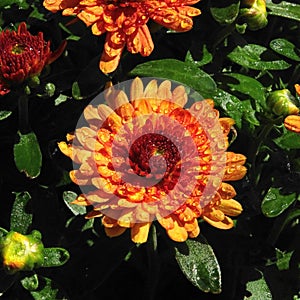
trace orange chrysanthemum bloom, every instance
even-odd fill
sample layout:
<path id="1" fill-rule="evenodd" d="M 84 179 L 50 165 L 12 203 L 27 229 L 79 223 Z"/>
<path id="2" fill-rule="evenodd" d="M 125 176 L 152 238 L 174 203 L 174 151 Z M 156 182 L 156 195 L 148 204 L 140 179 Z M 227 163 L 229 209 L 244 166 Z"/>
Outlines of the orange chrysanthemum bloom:
<path id="1" fill-rule="evenodd" d="M 245 156 L 231 152 L 226 152 L 228 145 L 228 134 L 234 122 L 231 118 L 219 118 L 219 112 L 213 108 L 213 100 L 206 100 L 194 103 L 188 110 L 184 108 L 188 98 L 184 87 L 179 85 L 172 91 L 170 81 L 163 81 L 159 86 L 154 79 L 144 88 L 142 80 L 138 78 L 132 81 L 130 100 L 124 91 L 109 89 L 105 97 L 108 105 L 100 104 L 96 106 L 88 105 L 83 113 L 88 125 L 76 129 L 75 134 L 67 134 L 67 142 L 59 142 L 59 148 L 64 154 L 70 157 L 79 168 L 70 172 L 71 180 L 79 185 L 84 193 L 77 198 L 74 203 L 86 206 L 93 205 L 93 210 L 88 213 L 87 218 L 101 217 L 107 235 L 111 237 L 120 235 L 130 227 L 132 241 L 139 243 L 146 242 L 151 223 L 155 219 L 163 226 L 171 239 L 180 242 L 198 236 L 199 232 L 198 218 L 202 218 L 207 222 L 220 229 L 228 229 L 233 227 L 233 222 L 230 216 L 238 216 L 243 208 L 234 198 L 236 193 L 233 187 L 224 181 L 240 180 L 246 173 Z"/>
<path id="2" fill-rule="evenodd" d="M 64 16 L 75 15 L 84 22 L 87 26 L 91 26 L 93 34 L 100 35 L 107 32 L 103 53 L 100 62 L 100 69 L 105 73 L 113 72 L 118 66 L 123 48 L 127 46 L 128 51 L 132 53 L 139 53 L 144 56 L 149 56 L 154 48 L 153 42 L 148 28 L 146 24 L 150 19 L 167 28 L 180 32 L 189 31 L 193 25 L 192 17 L 196 16 L 200 14 L 200 10 L 189 6 L 201 1 L 199 0 L 161 0 L 157 1 L 147 0 L 80 0 L 44 0 L 44 7 L 55 13 L 61 9 Z"/>
<path id="3" fill-rule="evenodd" d="M 61 55 L 65 47 L 65 42 L 54 52 L 51 52 L 50 47 L 50 41 L 46 42 L 43 37 L 43 33 L 39 32 L 37 36 L 31 35 L 26 28 L 26 23 L 22 22 L 19 26 L 17 31 L 13 31 L 5 30 L 0 33 L 0 95 L 4 95 L 10 92 L 11 86 L 22 83 L 25 80 L 36 75 L 39 75 L 45 66 L 51 63 Z"/>

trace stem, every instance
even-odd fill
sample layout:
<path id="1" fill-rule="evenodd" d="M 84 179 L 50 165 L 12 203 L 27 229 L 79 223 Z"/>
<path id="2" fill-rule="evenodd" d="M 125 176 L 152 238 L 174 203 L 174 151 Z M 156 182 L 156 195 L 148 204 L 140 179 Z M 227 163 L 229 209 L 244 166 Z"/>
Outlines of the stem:
<path id="1" fill-rule="evenodd" d="M 158 254 L 157 249 L 157 240 L 156 229 L 154 224 L 152 224 L 151 229 L 151 234 L 149 235 L 149 239 L 147 245 L 146 245 L 148 260 L 149 267 L 148 272 L 148 276 L 145 289 L 144 299 L 152 300 L 156 299 L 155 297 L 155 293 L 156 287 L 158 283 L 160 267 L 160 263 Z"/>
<path id="2" fill-rule="evenodd" d="M 30 132 L 29 120 L 28 115 L 28 96 L 24 94 L 22 94 L 21 96 L 20 94 L 18 101 L 19 119 L 19 129 L 22 134 L 25 134 Z"/>
<path id="3" fill-rule="evenodd" d="M 270 124 L 265 125 L 260 133 L 257 138 L 257 142 L 254 145 L 253 150 L 251 155 L 249 155 L 250 160 L 252 163 L 251 172 L 254 179 L 254 182 L 256 182 L 255 178 L 256 172 L 256 162 L 257 156 L 262 145 L 265 139 L 268 135 L 272 129 L 274 124 L 272 123 L 268 123 Z"/>

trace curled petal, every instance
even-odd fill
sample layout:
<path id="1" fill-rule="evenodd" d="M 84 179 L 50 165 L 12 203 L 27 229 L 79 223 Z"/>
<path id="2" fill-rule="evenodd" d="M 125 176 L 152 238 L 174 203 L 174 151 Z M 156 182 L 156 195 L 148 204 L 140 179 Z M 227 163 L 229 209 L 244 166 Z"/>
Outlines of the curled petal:
<path id="1" fill-rule="evenodd" d="M 231 229 L 233 227 L 233 223 L 232 219 L 226 216 L 225 217 L 222 221 L 216 221 L 212 219 L 211 219 L 207 216 L 203 216 L 203 218 L 206 222 L 215 227 L 219 229 Z"/>
<path id="2" fill-rule="evenodd" d="M 298 115 L 290 115 L 286 117 L 284 121 L 284 125 L 287 130 L 297 133 L 300 133 L 300 116 Z"/>
<path id="3" fill-rule="evenodd" d="M 225 171 L 224 177 L 223 180 L 226 181 L 234 181 L 242 179 L 246 174 L 247 172 L 247 168 L 244 166 L 238 165 L 234 165 L 236 166 L 226 166 Z"/>
<path id="4" fill-rule="evenodd" d="M 217 208 L 223 212 L 225 214 L 229 216 L 238 216 L 242 211 L 243 210 L 241 204 L 235 200 L 233 199 L 226 200 L 222 199 L 221 198 L 219 205 L 218 203 Z"/>
<path id="5" fill-rule="evenodd" d="M 139 53 L 143 56 L 149 56 L 153 50 L 154 46 L 151 35 L 147 26 L 148 25 L 144 25 L 144 26 L 139 27 L 135 32 L 128 37 L 127 44 L 127 48 L 129 52 L 134 53 Z"/>
<path id="6" fill-rule="evenodd" d="M 222 199 L 231 199 L 235 197 L 236 196 L 236 192 L 234 188 L 230 184 L 223 182 L 222 183 L 218 191 L 219 194 Z"/>

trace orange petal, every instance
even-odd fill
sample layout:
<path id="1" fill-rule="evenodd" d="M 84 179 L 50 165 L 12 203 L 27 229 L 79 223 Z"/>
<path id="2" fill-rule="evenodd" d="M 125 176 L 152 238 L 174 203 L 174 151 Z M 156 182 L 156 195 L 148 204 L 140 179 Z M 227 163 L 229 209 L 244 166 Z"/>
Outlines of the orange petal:
<path id="1" fill-rule="evenodd" d="M 223 179 L 225 181 L 234 181 L 242 179 L 246 174 L 247 172 L 247 168 L 244 166 L 236 165 L 238 166 L 231 166 L 233 167 L 227 166 L 226 165 L 225 173 Z"/>
<path id="2" fill-rule="evenodd" d="M 222 183 L 218 191 L 219 194 L 222 199 L 231 199 L 235 197 L 236 196 L 236 192 L 234 188 L 230 184 L 223 182 Z"/>
<path id="3" fill-rule="evenodd" d="M 286 117 L 284 121 L 284 125 L 287 130 L 297 133 L 300 133 L 300 116 L 298 115 L 290 115 Z M 299 89 L 300 91 L 300 88 Z"/>
<path id="4" fill-rule="evenodd" d="M 105 74 L 115 71 L 119 64 L 122 52 L 124 48 L 125 44 L 118 48 L 118 51 L 114 52 L 116 53 L 116 55 L 112 57 L 108 55 L 105 51 L 102 54 L 101 59 L 99 65 L 100 70 Z"/>
<path id="5" fill-rule="evenodd" d="M 138 243 L 145 243 L 147 240 L 151 222 L 147 223 L 136 223 L 131 229 L 131 238 L 133 242 Z"/>
<path id="6" fill-rule="evenodd" d="M 220 118 L 219 121 L 223 131 L 223 132 L 226 137 L 229 133 L 231 129 L 231 128 L 235 123 L 235 121 L 233 119 L 229 118 Z"/>
<path id="7" fill-rule="evenodd" d="M 149 56 L 153 50 L 154 46 L 151 35 L 147 26 L 148 25 L 144 25 L 137 28 L 134 33 L 129 36 L 127 40 L 127 47 L 128 51 L 135 54 L 135 53 L 139 53 L 143 56 Z"/>
<path id="8" fill-rule="evenodd" d="M 111 228 L 109 228 L 105 227 L 104 229 L 107 236 L 110 237 L 115 237 L 119 236 L 125 232 L 127 228 L 122 227 L 118 226 Z"/>
<path id="9" fill-rule="evenodd" d="M 208 217 L 207 216 L 203 216 L 203 218 L 206 222 L 215 227 L 219 229 L 229 229 L 233 227 L 233 223 L 232 219 L 226 216 L 225 217 L 223 220 L 224 221 L 218 221 L 212 220 Z"/>
<path id="10" fill-rule="evenodd" d="M 188 236 L 188 234 L 186 230 L 179 220 L 178 220 L 174 218 L 173 220 L 174 222 L 174 227 L 170 229 L 167 229 L 167 233 L 169 237 L 173 240 L 177 242 L 183 242 L 187 240 Z"/>

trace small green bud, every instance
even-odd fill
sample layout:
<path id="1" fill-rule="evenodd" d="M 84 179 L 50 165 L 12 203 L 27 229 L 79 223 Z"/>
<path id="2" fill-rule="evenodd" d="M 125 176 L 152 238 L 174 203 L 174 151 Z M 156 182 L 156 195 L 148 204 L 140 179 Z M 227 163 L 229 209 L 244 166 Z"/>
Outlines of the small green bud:
<path id="1" fill-rule="evenodd" d="M 239 14 L 240 18 L 245 22 L 246 22 L 250 30 L 254 30 L 252 31 L 258 30 L 266 26 L 268 22 L 267 17 L 266 5 L 266 1 L 264 0 L 243 0 Z"/>
<path id="2" fill-rule="evenodd" d="M 3 266 L 6 271 L 11 274 L 15 273 L 22 270 L 25 271 L 30 271 L 42 265 L 44 261 L 44 247 L 41 241 L 41 235 L 38 231 L 34 231 L 29 235 L 23 235 L 17 232 L 11 231 L 5 236 L 0 239 L 0 252 L 3 262 Z"/>
<path id="3" fill-rule="evenodd" d="M 47 83 L 45 86 L 45 92 L 47 96 L 52 97 L 54 95 L 55 91 L 55 89 L 56 89 L 54 84 L 52 83 Z"/>
<path id="4" fill-rule="evenodd" d="M 289 115 L 298 114 L 299 113 L 299 109 L 295 104 L 296 100 L 295 99 L 288 89 L 282 89 L 284 90 L 279 90 L 271 92 L 268 96 L 266 102 L 268 106 L 276 116 L 285 116 Z"/>
<path id="5" fill-rule="evenodd" d="M 36 88 L 39 84 L 40 86 L 40 80 L 38 75 L 34 75 L 36 76 L 33 76 L 29 78 L 28 79 L 28 83 L 29 87 L 34 88 Z"/>

